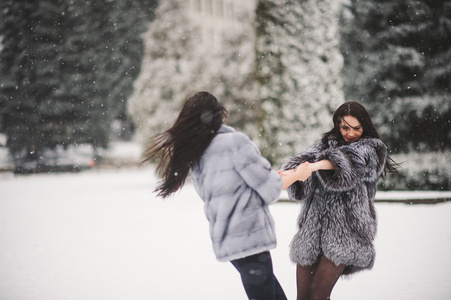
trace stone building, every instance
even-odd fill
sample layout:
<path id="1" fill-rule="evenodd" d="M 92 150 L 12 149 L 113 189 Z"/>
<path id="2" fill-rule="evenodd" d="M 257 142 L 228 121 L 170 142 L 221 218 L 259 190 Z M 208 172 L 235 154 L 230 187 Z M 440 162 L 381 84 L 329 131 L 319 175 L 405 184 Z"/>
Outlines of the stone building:
<path id="1" fill-rule="evenodd" d="M 242 27 L 241 22 L 246 21 L 244 22 L 252 21 L 255 14 L 256 0 L 189 0 L 187 8 L 189 17 L 202 28 L 202 37 L 206 43 L 211 43 L 216 46 L 220 46 L 225 33 L 239 33 Z"/>

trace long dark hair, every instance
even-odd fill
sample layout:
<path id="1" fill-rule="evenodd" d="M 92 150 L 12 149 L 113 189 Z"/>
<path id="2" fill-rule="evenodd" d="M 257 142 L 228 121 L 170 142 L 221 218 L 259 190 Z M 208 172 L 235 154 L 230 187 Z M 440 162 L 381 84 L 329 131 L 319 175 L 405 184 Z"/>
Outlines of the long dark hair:
<path id="1" fill-rule="evenodd" d="M 338 107 L 333 116 L 333 121 L 334 127 L 323 135 L 322 140 L 324 147 L 327 147 L 328 141 L 332 139 L 337 141 L 339 145 L 346 144 L 342 135 L 341 136 L 340 127 L 341 121 L 344 116 L 351 116 L 356 118 L 360 123 L 362 125 L 363 131 L 361 138 L 364 137 L 368 137 L 380 139 L 379 135 L 374 125 L 368 112 L 363 105 L 359 103 L 354 101 L 344 103 Z M 387 156 L 385 167 L 382 176 L 384 178 L 387 172 L 398 174 L 398 169 L 400 164 L 395 162 L 393 159 Z"/>
<path id="2" fill-rule="evenodd" d="M 150 138 L 150 145 L 146 152 L 145 162 L 154 157 L 161 155 L 156 171 L 163 169 L 162 179 L 154 192 L 157 192 L 157 196 L 165 198 L 171 195 L 182 187 L 189 173 L 190 168 L 196 163 L 217 133 L 218 130 L 223 123 L 224 118 L 227 117 L 227 111 L 218 101 L 213 95 L 205 91 L 201 91 L 188 96 L 180 113 L 173 126 L 167 130 Z"/>

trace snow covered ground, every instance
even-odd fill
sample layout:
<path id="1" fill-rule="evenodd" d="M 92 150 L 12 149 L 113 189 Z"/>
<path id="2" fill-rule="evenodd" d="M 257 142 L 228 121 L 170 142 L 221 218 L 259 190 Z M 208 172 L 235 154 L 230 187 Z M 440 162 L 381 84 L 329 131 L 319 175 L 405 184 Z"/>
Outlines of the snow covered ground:
<path id="1" fill-rule="evenodd" d="M 113 170 L 91 170 L 79 173 L 52 175 L 44 174 L 16 177 L 8 173 L 0 174 L 0 300 L 121 300 L 178 299 L 215 300 L 246 299 L 238 274 L 229 263 L 220 263 L 215 260 L 208 235 L 208 225 L 203 213 L 202 203 L 190 183 L 172 199 L 165 201 L 154 197 L 152 190 L 157 182 L 151 166 Z M 376 242 L 377 258 L 374 269 L 360 273 L 348 279 L 340 279 L 331 295 L 334 300 L 372 299 L 451 300 L 451 202 L 430 205 L 411 205 L 400 203 L 377 203 L 379 229 Z M 279 246 L 272 253 L 275 272 L 290 299 L 295 299 L 295 266 L 288 260 L 288 245 L 294 233 L 299 204 L 280 202 L 270 207 L 276 223 Z M 401 193 L 393 193 L 390 197 L 406 197 Z"/>

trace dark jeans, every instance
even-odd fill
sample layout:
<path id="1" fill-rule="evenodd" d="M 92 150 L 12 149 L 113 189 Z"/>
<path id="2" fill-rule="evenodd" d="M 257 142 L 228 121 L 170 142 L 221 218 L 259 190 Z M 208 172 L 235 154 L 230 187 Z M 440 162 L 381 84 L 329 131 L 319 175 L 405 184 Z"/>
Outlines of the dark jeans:
<path id="1" fill-rule="evenodd" d="M 287 299 L 281 286 L 273 273 L 272 261 L 270 253 L 267 251 L 262 253 L 231 261 L 231 262 L 239 272 L 248 298 L 254 300 L 285 300 Z"/>

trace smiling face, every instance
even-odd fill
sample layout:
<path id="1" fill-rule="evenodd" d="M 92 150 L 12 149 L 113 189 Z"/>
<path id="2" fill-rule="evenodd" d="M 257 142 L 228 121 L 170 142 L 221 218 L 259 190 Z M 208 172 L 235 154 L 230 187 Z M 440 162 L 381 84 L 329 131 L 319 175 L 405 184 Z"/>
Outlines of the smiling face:
<path id="1" fill-rule="evenodd" d="M 341 118 L 340 127 L 339 125 L 341 135 L 346 142 L 354 142 L 358 140 L 359 140 L 363 133 L 363 128 L 361 124 L 358 120 L 358 119 L 352 116 L 344 116 Z"/>

